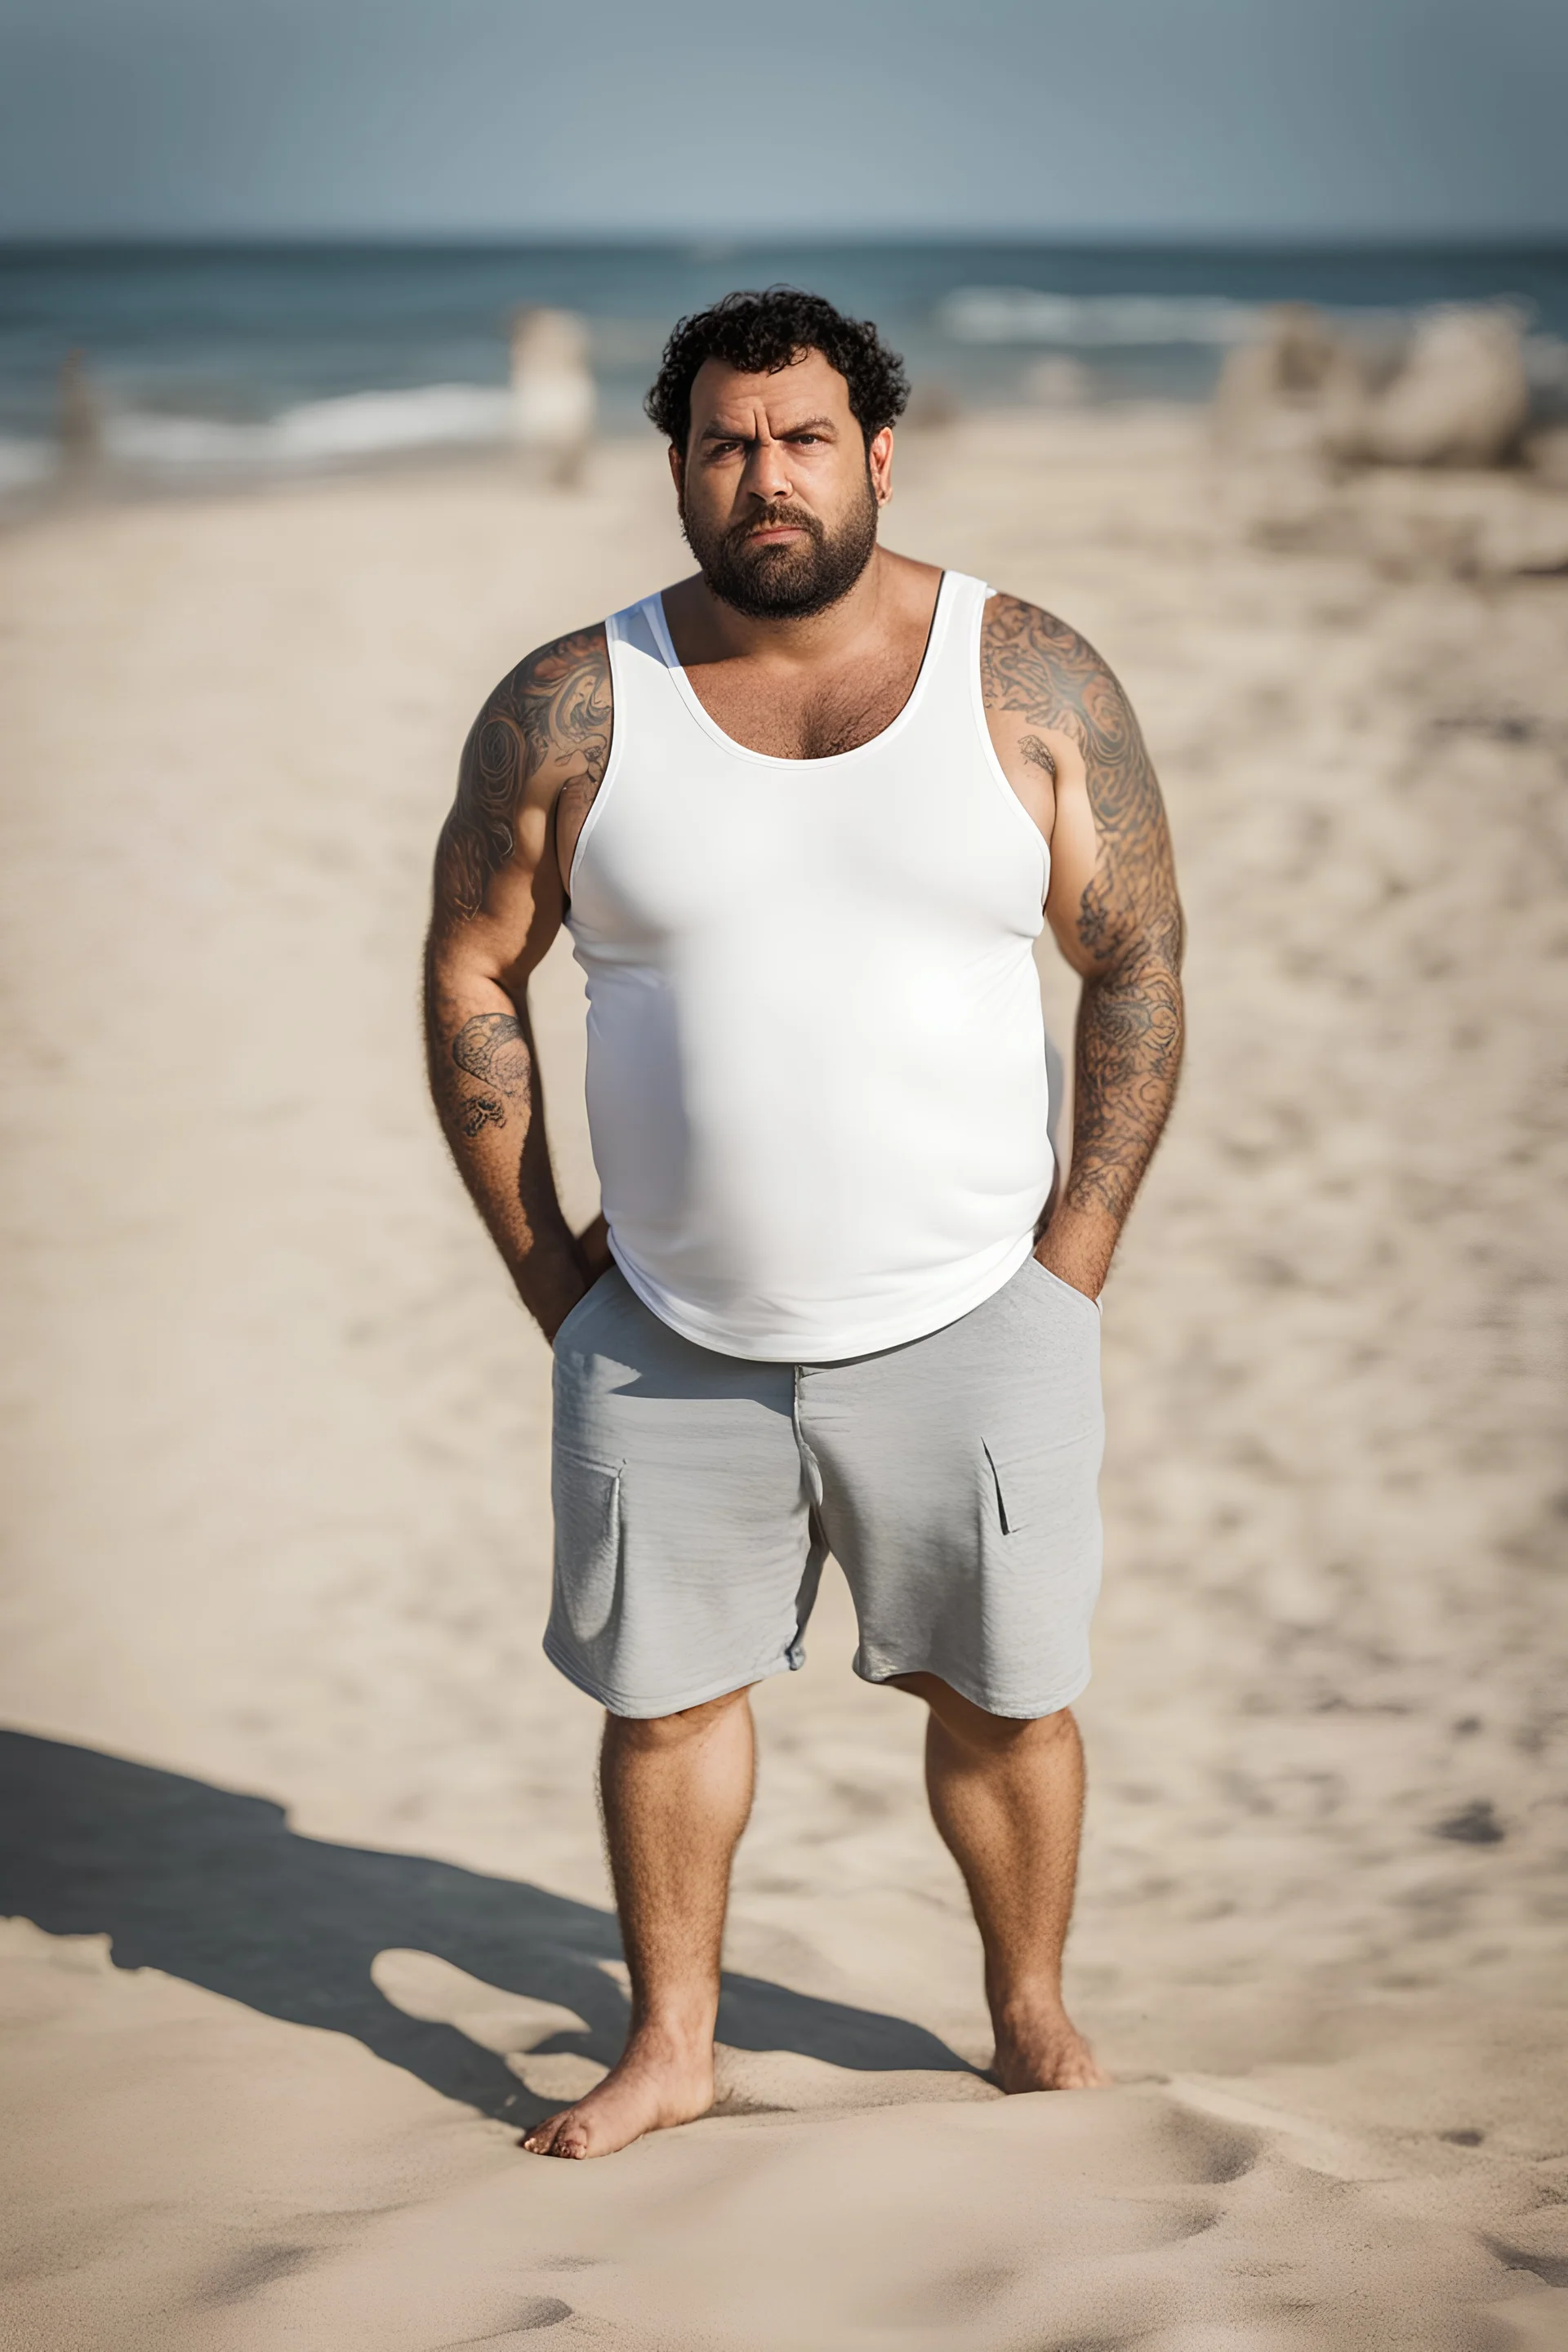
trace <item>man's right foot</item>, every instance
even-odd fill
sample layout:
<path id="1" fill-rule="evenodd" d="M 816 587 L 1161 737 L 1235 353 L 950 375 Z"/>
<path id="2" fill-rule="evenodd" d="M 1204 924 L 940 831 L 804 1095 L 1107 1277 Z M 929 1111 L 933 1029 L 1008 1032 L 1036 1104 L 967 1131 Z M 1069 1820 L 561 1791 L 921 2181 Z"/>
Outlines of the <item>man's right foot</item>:
<path id="1" fill-rule="evenodd" d="M 1098 2064 L 1089 2045 L 1063 2010 L 1059 2008 L 1013 2022 L 1005 2032 L 999 2031 L 990 2075 L 1006 2094 L 1110 2087 L 1112 2078 Z"/>
<path id="2" fill-rule="evenodd" d="M 633 2037 L 615 2068 L 584 2097 L 523 2135 L 519 2144 L 529 2153 L 571 2159 L 610 2155 L 652 2131 L 695 2120 L 711 2106 L 714 2092 L 712 2042 L 692 2046 L 645 2030 Z"/>

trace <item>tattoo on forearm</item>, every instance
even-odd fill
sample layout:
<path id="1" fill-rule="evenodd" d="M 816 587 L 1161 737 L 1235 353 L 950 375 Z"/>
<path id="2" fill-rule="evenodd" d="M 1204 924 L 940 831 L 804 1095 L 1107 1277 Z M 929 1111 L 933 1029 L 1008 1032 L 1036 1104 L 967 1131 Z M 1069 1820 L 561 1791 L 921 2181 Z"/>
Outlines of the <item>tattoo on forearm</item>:
<path id="1" fill-rule="evenodd" d="M 1037 736 L 1031 734 L 1021 738 L 1018 747 L 1026 761 L 1039 767 L 1054 781 L 1057 773 L 1057 763 L 1048 747 Z"/>
<path id="2" fill-rule="evenodd" d="M 482 906 L 489 879 L 512 856 L 517 814 L 528 774 L 552 760 L 563 772 L 561 792 L 591 797 L 605 770 L 611 741 L 612 707 L 607 646 L 600 626 L 569 635 L 529 657 L 496 689 L 463 749 L 456 802 L 442 834 L 437 861 L 438 898 L 451 915 L 472 915 Z"/>
<path id="3" fill-rule="evenodd" d="M 504 1106 L 495 1095 L 460 1096 L 457 1115 L 458 1124 L 462 1134 L 468 1139 L 473 1139 L 489 1124 L 504 1126 L 506 1116 Z"/>
<path id="4" fill-rule="evenodd" d="M 1073 1151 L 1064 1200 L 1123 1218 L 1169 1112 L 1180 1063 L 1184 1035 L 1180 972 L 1183 925 L 1163 802 L 1136 719 L 1121 688 L 1092 646 L 1065 624 L 1018 599 L 996 595 L 988 605 L 982 646 L 982 677 L 987 708 L 1023 714 L 1037 725 L 1074 738 L 1082 750 L 1099 846 L 1096 865 L 1076 913 L 1079 944 L 1092 970 L 1085 983 L 1077 1037 Z M 1026 735 L 1018 748 L 1032 763 L 1055 765 L 1046 743 Z"/>
<path id="5" fill-rule="evenodd" d="M 470 1076 L 497 1087 L 509 1095 L 526 1094 L 530 1086 L 531 1060 L 521 1025 L 516 1015 L 492 1013 L 473 1015 L 458 1031 L 450 1046 L 453 1062 Z"/>
<path id="6" fill-rule="evenodd" d="M 518 1016 L 497 1012 L 473 1015 L 459 1029 L 450 1044 L 450 1060 L 457 1068 L 482 1083 L 487 1090 L 476 1095 L 461 1089 L 451 1090 L 452 1116 L 464 1139 L 472 1140 L 489 1126 L 505 1127 L 508 1098 L 531 1106 L 532 1062 L 529 1041 Z"/>

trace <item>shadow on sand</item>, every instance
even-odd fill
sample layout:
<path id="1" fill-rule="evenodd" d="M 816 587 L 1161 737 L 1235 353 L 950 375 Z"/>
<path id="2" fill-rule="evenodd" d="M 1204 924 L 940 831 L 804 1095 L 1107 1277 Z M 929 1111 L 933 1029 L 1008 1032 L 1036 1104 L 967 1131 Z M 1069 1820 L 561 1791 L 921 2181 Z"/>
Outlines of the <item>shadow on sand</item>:
<path id="1" fill-rule="evenodd" d="M 613 1914 L 510 1879 L 488 1876 L 421 1856 L 353 1849 L 294 1833 L 279 1805 L 83 1748 L 0 1730 L 0 1914 L 24 1916 L 52 1935 L 109 1934 L 119 1967 L 153 1967 L 285 2021 L 343 2032 L 443 2095 L 524 2126 L 546 2112 L 502 2063 L 453 2027 L 405 2016 L 372 1982 L 371 1962 L 389 1947 L 430 1952 L 491 1985 L 570 2008 L 588 2030 L 553 2034 L 538 2051 L 575 2051 L 607 2064 L 618 2055 L 626 2022 L 624 1996 L 599 1963 L 622 1957 Z M 913 2022 L 798 1994 L 766 1981 L 731 1974 L 724 1980 L 718 2039 L 742 2050 L 787 2050 L 856 2070 L 971 2070 L 944 2043 Z"/>

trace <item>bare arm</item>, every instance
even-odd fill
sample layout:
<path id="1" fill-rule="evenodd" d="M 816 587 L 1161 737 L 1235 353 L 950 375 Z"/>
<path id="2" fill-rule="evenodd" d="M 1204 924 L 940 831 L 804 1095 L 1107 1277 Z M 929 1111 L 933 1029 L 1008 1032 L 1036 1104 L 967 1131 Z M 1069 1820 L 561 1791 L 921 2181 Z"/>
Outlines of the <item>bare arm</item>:
<path id="1" fill-rule="evenodd" d="M 1183 1047 L 1183 922 L 1163 801 L 1135 717 L 1118 682 L 1092 647 L 1064 623 L 1018 600 L 998 595 L 987 608 L 982 665 L 987 712 L 1004 764 L 1051 843 L 1052 866 L 1047 914 L 1058 946 L 1083 980 L 1077 1030 L 1072 1150 L 1067 1178 L 1037 1252 L 1046 1265 L 1092 1296 L 1101 1289 L 1117 1241 L 1173 1099 Z"/>
<path id="2" fill-rule="evenodd" d="M 565 831 L 574 841 L 608 761 L 612 717 L 608 659 L 602 628 L 568 636 L 530 656 L 492 694 L 464 746 L 455 802 L 439 838 L 426 964 L 426 1047 L 431 1092 L 457 1166 L 527 1306 L 550 1339 L 605 1262 L 601 1224 L 574 1237 L 559 1204 L 545 1136 L 542 1098 L 527 1004 L 527 982 L 560 929 L 564 901 L 557 845 Z"/>

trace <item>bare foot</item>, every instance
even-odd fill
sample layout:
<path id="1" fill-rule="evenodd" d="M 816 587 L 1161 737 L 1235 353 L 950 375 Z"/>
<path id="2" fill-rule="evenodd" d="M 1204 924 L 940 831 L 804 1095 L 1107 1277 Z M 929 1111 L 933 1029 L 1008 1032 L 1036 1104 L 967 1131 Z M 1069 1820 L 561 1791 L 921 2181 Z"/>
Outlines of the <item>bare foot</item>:
<path id="1" fill-rule="evenodd" d="M 633 2036 L 616 2066 L 585 2097 L 542 2123 L 521 2137 L 520 2145 L 530 2153 L 571 2159 L 607 2156 L 650 2132 L 694 2120 L 710 2107 L 714 2095 L 712 2042 L 695 2047 L 647 2029 Z"/>
<path id="2" fill-rule="evenodd" d="M 989 2073 L 1006 2094 L 1049 2090 L 1074 2090 L 1110 2086 L 1112 2079 L 1099 2066 L 1089 2047 L 1061 2008 L 1011 2021 L 1006 2030 L 998 2032 L 995 2054 Z"/>

